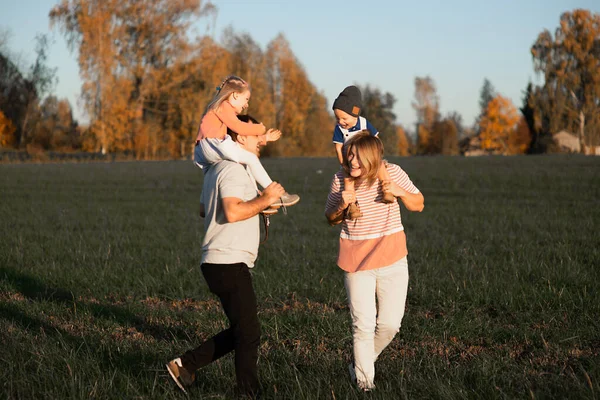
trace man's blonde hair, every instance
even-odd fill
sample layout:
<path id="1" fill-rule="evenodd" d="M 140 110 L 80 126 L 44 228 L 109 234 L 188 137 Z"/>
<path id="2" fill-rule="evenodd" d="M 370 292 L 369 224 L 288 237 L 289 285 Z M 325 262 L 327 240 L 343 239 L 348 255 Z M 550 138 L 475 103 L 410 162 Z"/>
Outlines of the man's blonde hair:
<path id="1" fill-rule="evenodd" d="M 353 148 L 354 155 L 357 157 L 362 170 L 361 179 L 365 178 L 370 187 L 376 181 L 379 168 L 383 160 L 383 145 L 380 139 L 374 136 L 367 130 L 363 130 L 353 136 L 344 144 L 343 151 L 343 167 L 349 177 L 350 175 L 351 166 L 348 160 L 348 152 Z"/>

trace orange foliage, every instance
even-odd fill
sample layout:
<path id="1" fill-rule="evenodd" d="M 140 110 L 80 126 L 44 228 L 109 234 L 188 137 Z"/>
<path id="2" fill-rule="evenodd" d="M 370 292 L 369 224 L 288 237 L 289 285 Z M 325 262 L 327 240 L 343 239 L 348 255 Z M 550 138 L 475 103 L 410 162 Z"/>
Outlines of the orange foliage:
<path id="1" fill-rule="evenodd" d="M 514 130 L 520 118 L 518 111 L 511 101 L 511 100 L 500 95 L 496 95 L 489 103 L 480 122 L 480 136 L 482 149 L 503 154 L 509 154 L 510 152 L 508 143 L 509 137 Z"/>
<path id="2" fill-rule="evenodd" d="M 78 49 L 83 97 L 91 123 L 84 138 L 84 147 L 95 146 L 96 152 L 132 151 L 140 158 L 189 157 L 203 111 L 215 93 L 215 89 L 225 76 L 235 74 L 247 80 L 252 87 L 251 114 L 269 127 L 280 128 L 284 136 L 269 147 L 270 153 L 278 155 L 322 155 L 329 151 L 329 134 L 334 124 L 323 95 L 317 91 L 293 53 L 286 39 L 281 34 L 269 44 L 265 53 L 247 34 L 237 35 L 231 30 L 226 31 L 223 46 L 208 37 L 192 40 L 189 29 L 193 17 L 200 17 L 214 11 L 210 2 L 198 0 L 63 0 L 50 12 L 51 21 L 61 27 L 68 39 Z"/>
<path id="3" fill-rule="evenodd" d="M 408 138 L 404 129 L 402 126 L 398 125 L 396 128 L 396 133 L 398 140 L 398 155 L 402 156 L 406 156 L 410 155 L 410 144 Z"/>
<path id="4" fill-rule="evenodd" d="M 508 145 L 510 154 L 525 154 L 530 146 L 532 138 L 531 135 L 530 130 L 525 117 L 521 117 L 517 126 L 509 135 Z"/>
<path id="5" fill-rule="evenodd" d="M 16 138 L 14 134 L 16 129 L 12 121 L 7 118 L 1 110 L 0 112 L 0 147 L 13 147 L 16 143 Z"/>

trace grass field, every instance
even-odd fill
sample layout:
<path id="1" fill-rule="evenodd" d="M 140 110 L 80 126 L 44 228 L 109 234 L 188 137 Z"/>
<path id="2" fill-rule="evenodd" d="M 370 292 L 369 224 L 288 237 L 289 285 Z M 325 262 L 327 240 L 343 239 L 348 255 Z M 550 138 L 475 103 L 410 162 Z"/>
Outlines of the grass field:
<path id="1" fill-rule="evenodd" d="M 558 156 L 524 157 L 447 158 L 443 157 L 396 159 L 426 196 L 424 213 L 401 212 L 408 239 L 410 280 L 407 311 L 399 334 L 377 363 L 376 391 L 367 395 L 353 389 L 345 370 L 351 354 L 351 331 L 341 272 L 335 265 L 339 228 L 329 227 L 322 214 L 330 180 L 337 167 L 334 159 L 265 159 L 267 170 L 289 190 L 303 196 L 300 204 L 273 218 L 269 242 L 261 247 L 254 275 L 263 334 L 258 365 L 266 399 L 566 398 L 591 399 L 600 398 L 600 157 Z M 7 399 L 170 399 L 186 398 L 167 377 L 163 363 L 214 334 L 226 324 L 219 305 L 205 285 L 199 268 L 202 224 L 197 212 L 202 173 L 189 162 L 125 162 L 119 163 L 0 165 L 0 395 Z M 235 374 L 231 355 L 199 371 L 199 383 L 191 389 L 189 398 L 232 398 Z"/>

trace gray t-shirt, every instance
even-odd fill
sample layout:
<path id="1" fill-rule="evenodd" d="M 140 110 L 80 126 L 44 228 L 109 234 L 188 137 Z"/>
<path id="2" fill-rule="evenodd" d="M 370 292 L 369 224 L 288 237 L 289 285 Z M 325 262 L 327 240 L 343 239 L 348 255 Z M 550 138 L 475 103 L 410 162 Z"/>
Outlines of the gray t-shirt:
<path id="1" fill-rule="evenodd" d="M 257 197 L 257 191 L 255 183 L 243 165 L 225 160 L 213 165 L 205 171 L 203 188 L 200 200 L 205 209 L 205 234 L 202 246 L 203 252 L 202 263 L 227 264 L 233 264 L 242 262 L 252 268 L 257 257 L 260 235 L 259 215 L 257 215 L 245 220 L 232 223 L 226 223 L 221 200 L 227 197 L 233 197 L 248 201 Z"/>

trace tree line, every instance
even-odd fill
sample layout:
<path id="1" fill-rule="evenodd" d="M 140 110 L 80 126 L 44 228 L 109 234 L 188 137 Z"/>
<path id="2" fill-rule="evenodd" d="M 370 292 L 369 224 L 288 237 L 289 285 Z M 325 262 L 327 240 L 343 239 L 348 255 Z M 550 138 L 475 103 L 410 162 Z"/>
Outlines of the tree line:
<path id="1" fill-rule="evenodd" d="M 47 66 L 48 41 L 45 36 L 38 36 L 35 62 L 27 69 L 17 64 L 8 45 L 8 34 L 0 34 L 0 148 L 33 151 L 79 151 L 103 154 L 125 153 L 138 159 L 188 158 L 203 110 L 212 97 L 219 82 L 229 74 L 240 75 L 252 85 L 252 98 L 248 112 L 268 126 L 281 129 L 285 136 L 267 147 L 266 154 L 274 156 L 327 156 L 332 154 L 331 133 L 335 122 L 324 95 L 313 84 L 282 33 L 278 35 L 263 49 L 249 34 L 226 29 L 219 42 L 207 35 L 191 37 L 191 25 L 199 20 L 209 20 L 217 11 L 213 4 L 199 0 L 63 0 L 49 12 L 51 26 L 61 31 L 71 49 L 77 53 L 82 83 L 81 101 L 89 120 L 89 125 L 81 126 L 74 120 L 69 102 L 51 95 L 57 72 Z M 561 14 L 559 26 L 553 35 L 545 29 L 531 46 L 534 70 L 543 77 L 543 85 L 528 84 L 520 108 L 496 91 L 491 82 L 485 78 L 480 93 L 479 114 L 473 126 L 466 126 L 458 112 L 441 113 L 435 81 L 430 76 L 415 77 L 413 107 L 418 121 L 415 126 L 401 126 L 392 110 L 397 99 L 392 94 L 366 84 L 359 85 L 363 94 L 364 116 L 377 126 L 388 154 L 458 154 L 476 150 L 483 154 L 517 154 L 556 151 L 552 135 L 563 129 L 577 135 L 583 149 L 600 145 L 600 15 L 579 9 Z"/>

